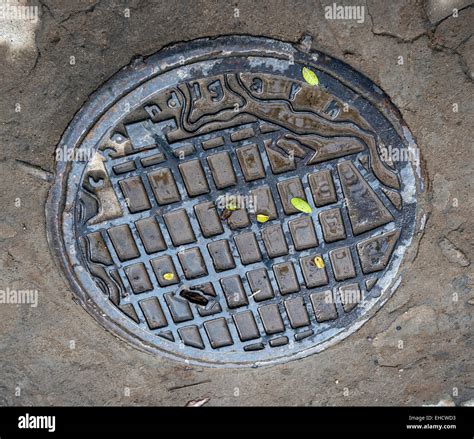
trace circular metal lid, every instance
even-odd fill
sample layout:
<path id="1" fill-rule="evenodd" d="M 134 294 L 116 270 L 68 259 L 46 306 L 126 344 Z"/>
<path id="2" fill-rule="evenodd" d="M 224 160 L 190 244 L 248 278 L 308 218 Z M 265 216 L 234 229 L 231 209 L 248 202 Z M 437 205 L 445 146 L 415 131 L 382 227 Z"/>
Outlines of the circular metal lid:
<path id="1" fill-rule="evenodd" d="M 346 65 L 320 52 L 301 51 L 289 44 L 269 39 L 236 36 L 202 40 L 169 47 L 146 59 L 134 62 L 101 87 L 86 103 L 69 126 L 57 150 L 57 171 L 47 208 L 49 238 L 80 303 L 110 331 L 142 349 L 184 361 L 209 365 L 252 366 L 286 361 L 317 352 L 356 331 L 397 287 L 399 269 L 416 228 L 416 196 L 420 180 L 417 150 L 410 133 L 386 95 L 369 80 Z"/>

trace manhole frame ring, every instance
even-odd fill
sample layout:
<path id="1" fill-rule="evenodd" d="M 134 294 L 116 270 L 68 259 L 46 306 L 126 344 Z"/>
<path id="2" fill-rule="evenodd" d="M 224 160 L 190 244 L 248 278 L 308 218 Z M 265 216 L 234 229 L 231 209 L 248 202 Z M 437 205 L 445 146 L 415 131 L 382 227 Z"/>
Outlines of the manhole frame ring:
<path id="1" fill-rule="evenodd" d="M 417 147 L 412 135 L 398 110 L 387 95 L 369 79 L 350 66 L 322 52 L 314 50 L 303 52 L 293 44 L 269 38 L 236 35 L 213 38 L 205 38 L 170 45 L 144 59 L 139 58 L 120 70 L 98 88 L 87 100 L 69 123 L 58 144 L 56 150 L 71 151 L 77 147 L 96 122 L 114 103 L 144 82 L 149 80 L 153 77 L 194 62 L 238 54 L 243 55 L 261 55 L 264 51 L 270 56 L 285 59 L 292 57 L 296 61 L 316 68 L 334 76 L 337 67 L 337 79 L 370 101 L 387 119 L 396 130 L 406 147 Z M 424 180 L 420 160 L 416 166 L 412 165 L 416 188 L 416 208 L 414 230 L 409 243 L 406 244 L 401 262 L 396 274 L 382 291 L 377 301 L 349 327 L 323 342 L 299 352 L 262 361 L 230 362 L 220 362 L 213 359 L 198 359 L 190 357 L 146 343 L 142 338 L 102 312 L 94 302 L 88 299 L 87 288 L 97 288 L 95 284 L 81 286 L 69 261 L 69 257 L 62 236 L 62 223 L 60 216 L 64 209 L 67 182 L 71 161 L 56 161 L 55 179 L 50 189 L 45 208 L 47 238 L 57 265 L 71 286 L 78 303 L 104 328 L 115 336 L 140 350 L 181 362 L 203 366 L 220 367 L 248 367 L 267 366 L 296 360 L 321 351 L 348 337 L 355 332 L 377 312 L 393 294 L 401 281 L 402 267 L 406 266 L 408 255 L 415 252 L 423 229 L 426 217 L 423 207 Z M 167 69 L 157 71 L 155 65 L 158 63 Z M 118 94 L 109 93 L 104 100 L 104 90 L 114 91 Z M 188 56 L 183 59 L 183 49 Z M 342 80 L 347 76 L 348 83 Z M 128 324 L 124 316 L 123 321 Z"/>

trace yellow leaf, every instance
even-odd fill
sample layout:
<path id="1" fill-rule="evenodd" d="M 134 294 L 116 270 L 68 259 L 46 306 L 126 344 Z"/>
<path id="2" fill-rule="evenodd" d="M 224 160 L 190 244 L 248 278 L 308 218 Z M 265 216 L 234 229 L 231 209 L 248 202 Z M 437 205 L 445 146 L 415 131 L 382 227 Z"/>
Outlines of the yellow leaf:
<path id="1" fill-rule="evenodd" d="M 291 199 L 291 204 L 298 210 L 302 212 L 310 214 L 312 213 L 312 209 L 308 203 L 304 200 L 300 198 L 296 197 L 295 197 Z"/>
<path id="2" fill-rule="evenodd" d="M 225 207 L 226 209 L 230 211 L 234 211 L 237 210 L 237 206 L 235 202 L 234 201 L 230 201 Z"/>
<path id="3" fill-rule="evenodd" d="M 324 268 L 325 264 L 324 261 L 321 256 L 317 256 L 314 258 L 314 262 L 317 267 L 317 268 L 321 269 Z"/>
<path id="4" fill-rule="evenodd" d="M 256 217 L 258 222 L 263 223 L 267 222 L 269 220 L 269 216 L 264 214 L 257 214 L 257 216 Z"/>
<path id="5" fill-rule="evenodd" d="M 319 85 L 319 80 L 315 72 L 310 69 L 306 67 L 305 66 L 302 70 L 302 75 L 306 82 L 312 86 L 316 86 Z"/>
<path id="6" fill-rule="evenodd" d="M 168 281 L 175 279 L 174 278 L 174 274 L 170 272 L 168 272 L 163 274 L 163 278 Z"/>

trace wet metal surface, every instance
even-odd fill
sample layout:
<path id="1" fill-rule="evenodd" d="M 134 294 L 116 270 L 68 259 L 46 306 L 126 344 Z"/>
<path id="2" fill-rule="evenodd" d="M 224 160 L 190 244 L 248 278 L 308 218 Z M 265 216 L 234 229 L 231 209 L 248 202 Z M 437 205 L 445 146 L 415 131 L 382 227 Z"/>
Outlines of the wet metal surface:
<path id="1" fill-rule="evenodd" d="M 402 150 L 408 148 L 407 129 L 384 94 L 366 78 L 323 54 L 297 51 L 293 46 L 272 40 L 242 37 L 228 37 L 174 46 L 124 70 L 98 91 L 74 120 L 59 147 L 89 152 L 86 161 L 58 162 L 57 179 L 49 201 L 50 238 L 81 304 L 107 328 L 139 348 L 184 361 L 216 365 L 257 365 L 285 361 L 319 351 L 358 329 L 393 291 L 406 247 L 410 244 L 415 228 L 417 168 L 410 160 L 387 163 L 380 152 L 383 144 Z M 317 86 L 306 83 L 302 75 L 303 67 L 311 69 L 320 80 Z M 296 207 L 295 199 L 303 200 L 312 212 L 307 214 Z"/>

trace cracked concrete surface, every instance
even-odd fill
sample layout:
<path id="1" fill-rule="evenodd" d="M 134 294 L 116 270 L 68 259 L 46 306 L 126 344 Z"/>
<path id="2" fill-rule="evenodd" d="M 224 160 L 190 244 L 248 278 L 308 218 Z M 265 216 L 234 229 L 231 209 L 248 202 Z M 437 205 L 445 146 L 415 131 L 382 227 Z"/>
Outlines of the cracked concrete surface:
<path id="1" fill-rule="evenodd" d="M 436 9 L 433 1 L 398 0 L 391 2 L 336 2 L 366 6 L 365 22 L 324 19 L 324 8 L 333 1 L 155 1 L 65 2 L 43 0 L 39 3 L 40 19 L 35 28 L 34 43 L 20 48 L 1 40 L 0 122 L 1 128 L 0 170 L 2 177 L 0 225 L 0 288 L 38 289 L 39 306 L 1 304 L 0 309 L 1 340 L 0 405 L 127 405 L 131 404 L 182 405 L 193 399 L 210 398 L 206 405 L 408 405 L 437 404 L 441 399 L 464 405 L 474 398 L 472 318 L 474 302 L 472 263 L 473 251 L 472 193 L 473 171 L 473 74 L 474 64 L 472 29 L 474 6 L 459 1 L 449 9 Z M 53 263 L 45 237 L 44 204 L 54 168 L 54 150 L 64 129 L 91 92 L 136 56 L 152 54 L 169 43 L 202 37 L 236 33 L 262 35 L 296 43 L 304 32 L 313 35 L 313 47 L 337 57 L 365 74 L 389 94 L 402 113 L 420 147 L 428 184 L 425 206 L 429 214 L 422 240 L 397 292 L 377 314 L 354 335 L 319 354 L 276 367 L 233 371 L 190 367 L 138 352 L 102 329 L 82 308 L 74 303 L 70 290 Z M 455 6 L 459 11 L 457 18 L 449 12 Z"/>

